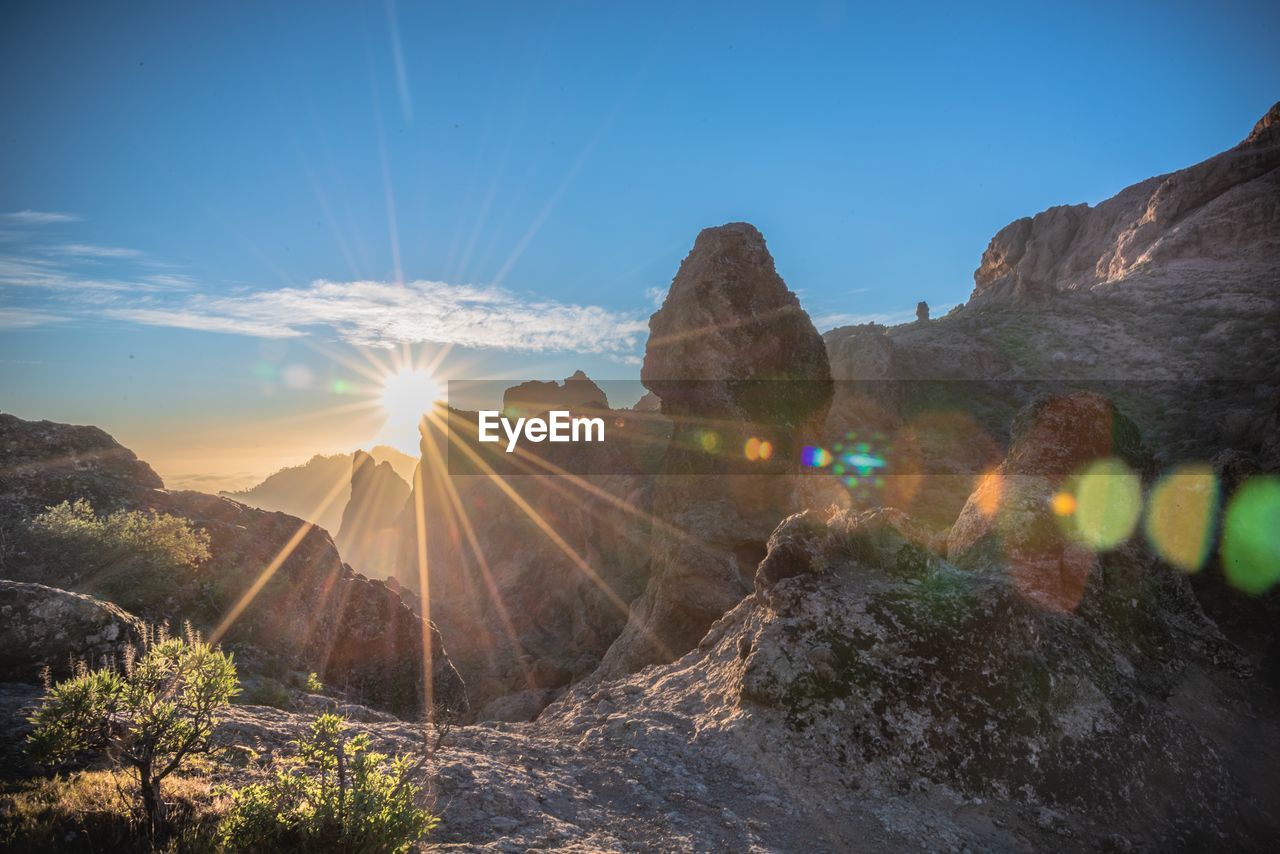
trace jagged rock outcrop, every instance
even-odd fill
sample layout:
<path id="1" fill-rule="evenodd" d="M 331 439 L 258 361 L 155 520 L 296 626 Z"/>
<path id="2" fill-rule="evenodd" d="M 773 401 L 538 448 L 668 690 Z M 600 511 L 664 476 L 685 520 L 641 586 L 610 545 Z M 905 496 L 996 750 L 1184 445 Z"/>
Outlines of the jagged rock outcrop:
<path id="1" fill-rule="evenodd" d="M 246 666 L 266 672 L 317 671 L 325 683 L 348 691 L 353 698 L 406 716 L 421 713 L 424 701 L 424 633 L 429 636 L 432 702 L 450 704 L 459 712 L 466 710 L 466 689 L 446 653 L 438 632 L 384 584 L 357 574 L 343 564 L 328 533 L 295 517 L 254 509 L 228 499 L 195 492 L 163 490 L 153 472 L 101 430 L 6 418 L 0 421 L 0 446 L 7 449 L 6 465 L 0 469 L 0 504 L 9 530 L 20 530 L 23 520 L 58 502 L 89 497 L 98 513 L 126 506 L 182 517 L 209 535 L 211 557 L 189 574 L 165 579 L 161 589 L 144 589 L 154 578 L 132 591 L 124 587 L 115 602 L 153 623 L 190 621 L 197 630 L 228 643 Z M 20 552 L 6 556 L 4 573 L 12 579 L 83 590 L 95 580 L 81 577 L 75 564 L 55 554 Z"/>
<path id="2" fill-rule="evenodd" d="M 535 381 L 528 381 L 507 389 L 503 396 L 503 412 L 509 417 L 526 417 L 539 415 L 554 410 L 581 412 L 589 410 L 604 411 L 609 409 L 607 395 L 583 371 L 577 370 L 562 383 Z"/>
<path id="3" fill-rule="evenodd" d="M 631 409 L 637 412 L 659 412 L 661 408 L 661 402 L 659 397 L 651 391 L 646 391 Z"/>
<path id="4" fill-rule="evenodd" d="M 693 646 L 711 624 L 747 592 L 769 530 L 793 505 L 801 445 L 818 431 L 831 400 L 831 374 L 826 351 L 808 316 L 776 271 L 762 235 L 751 224 L 735 223 L 702 231 L 674 279 L 661 308 L 652 316 L 641 381 L 661 398 L 661 410 L 674 424 L 655 488 L 653 506 L 658 525 L 645 595 L 634 604 L 626 629 L 610 649 L 597 674 L 602 679 L 675 658 Z M 774 449 L 772 458 L 743 460 L 743 448 L 751 438 L 768 440 Z"/>
<path id="5" fill-rule="evenodd" d="M 85 595 L 39 584 L 0 580 L 0 681 L 34 682 L 39 680 L 45 667 L 53 679 L 64 678 L 72 673 L 78 662 L 90 667 L 121 664 L 127 647 L 141 645 L 145 629 L 144 621 L 111 603 Z"/>
<path id="6" fill-rule="evenodd" d="M 394 574 L 399 546 L 397 521 L 409 497 L 409 486 L 386 461 L 379 463 L 369 454 L 357 450 L 353 456 L 350 497 L 344 509 L 335 542 L 344 560 L 359 571 L 378 578 L 388 577 Z"/>
<path id="7" fill-rule="evenodd" d="M 1044 299 L 1062 292 L 1088 290 L 1111 285 L 1152 267 L 1163 268 L 1170 277 L 1194 279 L 1207 264 L 1219 270 L 1224 263 L 1238 267 L 1237 273 L 1273 273 L 1280 246 L 1280 102 L 1259 121 L 1247 138 L 1234 148 L 1191 167 L 1143 181 L 1096 205 L 1059 206 L 1009 224 L 992 239 L 976 272 L 971 302 L 1005 299 Z"/>
<path id="8" fill-rule="evenodd" d="M 237 491 L 225 491 L 220 494 L 259 509 L 282 512 L 313 522 L 333 534 L 339 531 L 345 504 L 341 499 L 344 494 L 343 486 L 350 483 L 355 453 L 347 454 L 317 455 L 301 465 L 282 468 L 251 488 Z M 412 477 L 414 458 L 388 446 L 380 445 L 372 448 L 368 453 L 376 463 L 390 463 L 396 474 L 406 481 Z M 332 500 L 323 501 L 325 496 L 333 496 Z"/>

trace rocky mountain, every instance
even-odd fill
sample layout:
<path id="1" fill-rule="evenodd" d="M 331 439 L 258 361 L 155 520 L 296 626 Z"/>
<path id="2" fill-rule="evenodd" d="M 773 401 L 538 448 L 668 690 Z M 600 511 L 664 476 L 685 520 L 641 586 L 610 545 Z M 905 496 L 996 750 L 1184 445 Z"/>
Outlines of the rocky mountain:
<path id="1" fill-rule="evenodd" d="M 298 518 L 251 508 L 227 498 L 186 491 L 168 491 L 150 468 L 98 428 L 28 421 L 0 415 L 0 503 L 6 543 L 17 544 L 4 555 L 3 574 L 7 579 L 91 594 L 98 592 L 102 573 L 88 573 L 57 554 L 23 548 L 20 531 L 26 520 L 58 502 L 87 498 L 97 513 L 134 509 L 178 516 L 208 535 L 211 557 L 188 574 L 110 586 L 115 604 L 151 622 L 190 623 L 207 635 L 225 624 L 223 639 L 253 671 L 279 676 L 296 670 L 317 672 L 325 682 L 346 689 L 369 704 L 410 716 L 423 710 L 424 666 L 430 670 L 433 698 L 460 711 L 466 708 L 465 687 L 450 662 L 437 631 L 417 616 L 395 591 L 344 566 L 328 533 Z M 430 637 L 430 660 L 424 665 L 424 633 Z"/>
<path id="2" fill-rule="evenodd" d="M 1155 287 L 1202 286 L 1229 276 L 1241 279 L 1261 279 L 1273 285 L 1280 248 L 1280 102 L 1265 114 L 1240 144 L 1199 164 L 1131 186 L 1094 207 L 1085 204 L 1055 207 L 1009 224 L 991 240 L 974 275 L 975 287 L 969 304 L 1003 300 L 1043 299 L 1062 292 L 1105 290 L 1142 277 L 1155 277 Z"/>
<path id="3" fill-rule="evenodd" d="M 361 572 L 376 578 L 386 578 L 394 574 L 398 547 L 397 520 L 409 497 L 409 486 L 397 473 L 389 461 L 377 462 L 372 455 L 357 450 L 353 455 L 350 496 L 344 509 L 335 542 L 343 559 Z"/>
<path id="4" fill-rule="evenodd" d="M 354 452 L 349 454 L 317 455 L 301 465 L 286 467 L 272 474 L 261 483 L 247 490 L 220 493 L 230 498 L 259 509 L 283 512 L 312 522 L 330 532 L 339 531 L 347 493 L 341 488 L 350 482 L 355 456 Z M 411 479 L 416 462 L 414 458 L 388 446 L 375 446 L 366 453 L 377 463 L 388 463 L 399 477 L 407 482 Z M 336 488 L 339 492 L 334 499 L 320 506 L 322 497 L 333 493 Z"/>

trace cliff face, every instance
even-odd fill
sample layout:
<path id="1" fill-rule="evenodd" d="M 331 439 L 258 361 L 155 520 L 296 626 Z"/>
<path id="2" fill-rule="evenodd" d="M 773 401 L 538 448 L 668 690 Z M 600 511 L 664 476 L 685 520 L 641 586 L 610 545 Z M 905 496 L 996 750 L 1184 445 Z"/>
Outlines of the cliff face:
<path id="1" fill-rule="evenodd" d="M 156 580 L 142 578 L 133 590 L 125 584 L 115 603 L 152 622 L 191 623 L 208 636 L 232 614 L 222 638 L 251 669 L 316 671 L 325 683 L 344 688 L 371 705 L 412 716 L 421 712 L 426 695 L 459 711 L 466 707 L 465 689 L 434 626 L 418 617 L 396 592 L 353 571 L 342 562 L 327 532 L 293 516 L 254 509 L 228 499 L 195 492 L 166 491 L 152 470 L 100 429 L 20 420 L 6 415 L 0 422 L 0 448 L 4 448 L 4 465 L 0 467 L 0 522 L 10 531 L 20 530 L 23 521 L 55 503 L 87 498 L 99 514 L 124 507 L 181 516 L 209 535 L 211 556 L 188 577 L 166 579 L 162 590 L 144 589 Z M 76 563 L 52 556 L 18 552 L 4 556 L 4 577 L 87 593 L 95 593 L 95 577 L 83 575 Z M 424 668 L 431 672 L 430 691 L 425 691 Z"/>
<path id="2" fill-rule="evenodd" d="M 1084 204 L 1055 207 L 1009 224 L 991 240 L 974 275 L 973 303 L 1005 299 L 1043 299 L 1062 292 L 1084 291 L 1113 286 L 1137 274 L 1157 275 L 1174 285 L 1193 282 L 1208 273 L 1223 276 L 1273 276 L 1280 253 L 1280 103 L 1276 104 L 1240 144 L 1199 164 L 1128 187 L 1095 207 Z"/>
<path id="3" fill-rule="evenodd" d="M 344 560 L 360 571 L 378 579 L 394 575 L 398 544 L 396 522 L 409 497 L 409 486 L 394 470 L 389 462 L 377 463 L 371 455 L 361 451 L 355 451 L 352 464 L 350 498 L 344 509 L 335 542 Z"/>

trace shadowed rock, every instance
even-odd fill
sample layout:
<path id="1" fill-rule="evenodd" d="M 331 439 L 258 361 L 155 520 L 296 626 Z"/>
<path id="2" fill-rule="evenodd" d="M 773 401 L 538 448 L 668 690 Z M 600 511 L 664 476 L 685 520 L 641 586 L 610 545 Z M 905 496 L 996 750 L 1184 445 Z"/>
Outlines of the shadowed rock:
<path id="1" fill-rule="evenodd" d="M 409 497 L 409 486 L 396 473 L 389 462 L 377 463 L 372 456 L 362 451 L 355 451 L 352 467 L 350 498 L 345 507 L 335 542 L 344 560 L 360 571 L 375 577 L 389 577 L 394 573 L 398 546 L 397 519 Z"/>

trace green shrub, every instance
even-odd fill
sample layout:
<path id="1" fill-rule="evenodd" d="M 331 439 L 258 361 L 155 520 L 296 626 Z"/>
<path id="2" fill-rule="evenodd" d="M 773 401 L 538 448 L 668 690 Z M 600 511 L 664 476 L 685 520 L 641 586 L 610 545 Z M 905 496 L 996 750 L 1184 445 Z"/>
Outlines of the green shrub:
<path id="1" fill-rule="evenodd" d="M 79 499 L 72 503 L 65 502 L 48 508 L 31 522 L 28 534 L 29 545 L 40 555 L 60 566 L 74 568 L 77 577 L 65 580 L 79 589 L 98 592 L 126 607 L 133 608 L 148 604 L 143 598 L 160 599 L 198 565 L 210 557 L 208 533 L 194 528 L 188 520 L 167 514 L 119 510 L 100 518 L 87 500 Z"/>
<path id="2" fill-rule="evenodd" d="M 328 714 L 318 717 L 298 743 L 298 756 L 285 760 L 269 782 L 248 786 L 232 793 L 232 803 L 220 830 L 220 843 L 230 851 L 290 850 L 359 852 L 365 854 L 406 851 L 438 824 L 438 819 L 419 805 L 423 789 L 409 780 L 415 768 L 406 756 L 391 757 L 370 751 L 368 734 L 345 735 L 342 718 Z"/>
<path id="3" fill-rule="evenodd" d="M 315 672 L 311 672 L 307 676 L 304 687 L 307 692 L 313 694 L 320 694 L 324 692 L 324 686 Z"/>
<path id="4" fill-rule="evenodd" d="M 123 673 L 110 668 L 91 671 L 83 668 L 72 678 L 52 686 L 30 721 L 34 728 L 29 737 L 29 748 L 36 760 L 57 765 L 87 753 L 101 753 L 128 769 L 138 783 L 138 796 L 150 835 L 157 835 L 165 826 L 164 803 L 161 796 L 161 783 L 189 759 L 212 749 L 211 739 L 217 720 L 215 716 L 239 690 L 233 659 L 189 633 L 187 638 L 167 638 L 161 633 L 150 639 L 140 657 L 127 656 Z"/>

